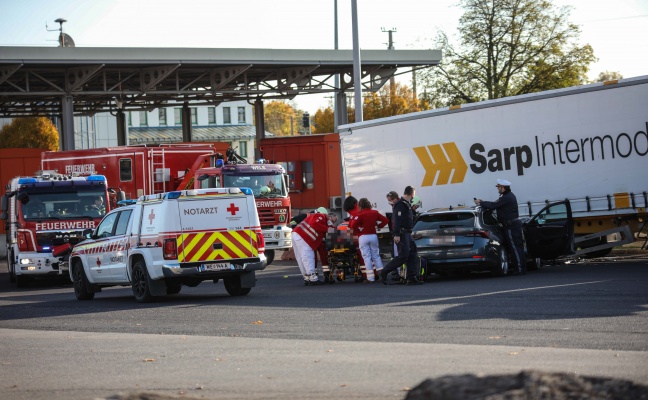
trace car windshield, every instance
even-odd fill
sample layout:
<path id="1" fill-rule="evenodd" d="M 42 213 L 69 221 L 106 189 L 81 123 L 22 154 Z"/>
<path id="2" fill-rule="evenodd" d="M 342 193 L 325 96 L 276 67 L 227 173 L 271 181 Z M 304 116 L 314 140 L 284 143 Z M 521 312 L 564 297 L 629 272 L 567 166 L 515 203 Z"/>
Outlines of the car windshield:
<path id="1" fill-rule="evenodd" d="M 419 216 L 413 230 L 418 231 L 425 230 L 440 229 L 452 227 L 474 227 L 475 215 L 471 212 L 455 212 L 451 213 L 439 213 L 423 214 Z"/>
<path id="2" fill-rule="evenodd" d="M 252 189 L 255 197 L 287 197 L 287 189 L 285 186 L 281 175 L 224 175 L 224 186 L 243 187 L 248 187 Z"/>

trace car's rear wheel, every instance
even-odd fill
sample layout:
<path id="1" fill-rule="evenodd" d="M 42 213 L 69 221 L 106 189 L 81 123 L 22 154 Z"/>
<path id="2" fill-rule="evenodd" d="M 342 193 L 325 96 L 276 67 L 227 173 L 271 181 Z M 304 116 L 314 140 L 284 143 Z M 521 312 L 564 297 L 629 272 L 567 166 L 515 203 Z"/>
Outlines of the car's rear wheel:
<path id="1" fill-rule="evenodd" d="M 251 290 L 251 288 L 241 288 L 241 281 L 240 276 L 233 276 L 229 277 L 223 279 L 226 290 L 231 296 L 243 296 L 248 294 Z"/>
<path id="2" fill-rule="evenodd" d="M 73 268 L 73 283 L 74 291 L 75 295 L 78 300 L 93 300 L 95 293 L 91 290 L 89 280 L 88 282 L 82 263 L 79 261 L 75 261 Z"/>
<path id="3" fill-rule="evenodd" d="M 506 249 L 502 248 L 500 248 L 499 257 L 499 261 L 498 266 L 494 269 L 492 271 L 493 274 L 497 276 L 503 276 L 507 275 L 509 268 L 508 255 Z"/>
<path id="4" fill-rule="evenodd" d="M 527 269 L 532 270 L 539 270 L 542 266 L 542 259 L 538 257 L 534 258 L 534 259 L 527 261 Z"/>
<path id="5" fill-rule="evenodd" d="M 144 261 L 140 260 L 134 263 L 133 269 L 132 288 L 133 294 L 137 302 L 144 303 L 153 301 L 153 296 L 151 295 L 149 283 L 147 270 Z"/>

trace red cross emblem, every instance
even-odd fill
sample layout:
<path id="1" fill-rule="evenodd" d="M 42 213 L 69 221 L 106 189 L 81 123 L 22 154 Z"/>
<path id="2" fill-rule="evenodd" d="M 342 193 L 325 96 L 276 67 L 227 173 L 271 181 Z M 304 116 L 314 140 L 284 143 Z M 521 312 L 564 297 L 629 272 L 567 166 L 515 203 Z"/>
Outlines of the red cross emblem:
<path id="1" fill-rule="evenodd" d="M 240 209 L 233 204 L 235 203 L 231 203 L 230 205 L 231 206 L 227 208 L 226 211 L 230 212 L 232 216 L 236 215 L 236 212 Z"/>
<path id="2" fill-rule="evenodd" d="M 149 214 L 148 218 L 150 222 L 150 225 L 152 225 L 154 218 L 155 220 L 156 214 L 155 216 L 154 211 L 155 210 L 151 209 L 151 213 Z"/>

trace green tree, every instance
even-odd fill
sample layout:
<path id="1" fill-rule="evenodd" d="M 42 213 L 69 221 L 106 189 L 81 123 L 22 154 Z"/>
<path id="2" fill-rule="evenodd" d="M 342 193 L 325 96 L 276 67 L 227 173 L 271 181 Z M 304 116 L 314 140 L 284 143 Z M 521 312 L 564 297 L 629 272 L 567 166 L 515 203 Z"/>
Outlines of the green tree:
<path id="1" fill-rule="evenodd" d="M 325 109 L 320 108 L 315 114 L 312 121 L 313 127 L 312 129 L 313 133 L 334 133 L 334 114 L 333 110 L 329 106 Z"/>
<path id="2" fill-rule="evenodd" d="M 0 148 L 40 148 L 55 151 L 59 149 L 59 134 L 56 128 L 48 118 L 44 117 L 25 117 L 23 118 L 14 118 L 10 124 L 4 126 L 0 131 Z"/>
<path id="3" fill-rule="evenodd" d="M 388 84 L 384 86 L 377 92 L 366 93 L 363 97 L 363 119 L 368 120 L 410 113 L 430 109 L 429 102 L 425 99 L 420 100 L 414 98 L 413 92 L 407 85 L 403 85 L 396 83 L 393 88 Z M 333 132 L 334 118 L 333 109 L 329 108 L 318 110 L 314 117 L 314 133 L 326 133 Z M 355 108 L 348 104 L 347 107 L 347 117 L 349 122 L 355 122 Z"/>
<path id="4" fill-rule="evenodd" d="M 620 73 L 620 72 L 609 71 L 600 72 L 595 82 L 603 82 L 616 80 L 623 79 L 623 77 Z"/>
<path id="5" fill-rule="evenodd" d="M 395 83 L 393 89 L 389 83 L 385 85 L 377 92 L 368 93 L 364 98 L 363 103 L 363 119 L 368 120 L 422 111 L 430 108 L 427 101 L 414 98 L 413 91 L 406 85 L 402 85 L 399 83 Z"/>
<path id="6" fill-rule="evenodd" d="M 264 105 L 264 115 L 266 131 L 270 132 L 278 136 L 289 136 L 293 133 L 297 134 L 297 123 L 302 113 L 295 110 L 293 106 L 284 101 L 273 100 Z M 301 124 L 301 119 L 299 121 Z"/>
<path id="7" fill-rule="evenodd" d="M 579 46 L 576 42 L 580 34 L 578 26 L 568 22 L 570 7 L 557 8 L 548 0 L 460 0 L 459 4 L 465 11 L 459 22 L 460 46 L 455 48 L 444 33 L 439 33 L 438 46 L 444 51 L 441 65 L 424 73 L 425 91 L 434 93 L 434 106 L 454 105 L 572 86 L 587 82 L 586 76 L 590 65 L 596 58 L 590 45 Z"/>

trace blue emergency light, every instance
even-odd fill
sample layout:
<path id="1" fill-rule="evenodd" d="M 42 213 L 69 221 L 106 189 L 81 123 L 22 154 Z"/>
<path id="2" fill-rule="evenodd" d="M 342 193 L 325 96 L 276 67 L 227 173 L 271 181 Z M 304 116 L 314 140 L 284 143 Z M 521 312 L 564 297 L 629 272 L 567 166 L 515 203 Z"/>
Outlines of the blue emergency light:
<path id="1" fill-rule="evenodd" d="M 18 184 L 22 185 L 23 184 L 36 183 L 37 181 L 37 179 L 35 178 L 19 178 Z"/>
<path id="2" fill-rule="evenodd" d="M 171 192 L 167 193 L 166 198 L 169 199 L 177 199 L 181 196 L 181 192 L 179 191 L 173 191 L 175 192 Z"/>
<path id="3" fill-rule="evenodd" d="M 103 175 L 92 175 L 87 178 L 87 181 L 106 182 L 106 177 Z"/>
<path id="4" fill-rule="evenodd" d="M 222 159 L 216 159 L 216 167 L 222 167 L 224 164 L 224 160 Z"/>

